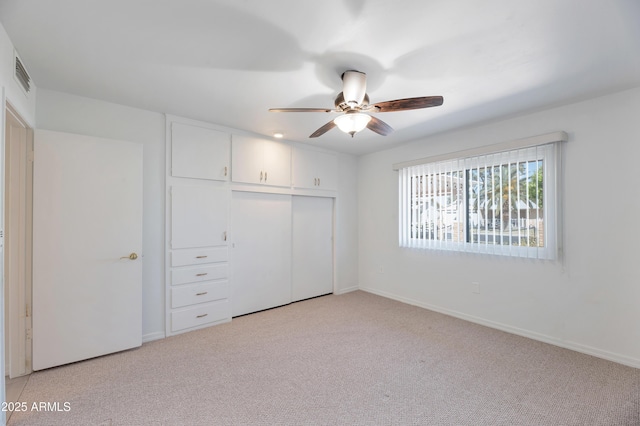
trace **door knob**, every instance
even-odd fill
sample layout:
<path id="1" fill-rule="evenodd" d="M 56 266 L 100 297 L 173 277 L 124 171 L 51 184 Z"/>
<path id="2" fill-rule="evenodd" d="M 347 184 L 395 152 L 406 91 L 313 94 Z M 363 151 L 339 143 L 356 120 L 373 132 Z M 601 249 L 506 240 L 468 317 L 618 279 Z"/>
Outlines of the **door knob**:
<path id="1" fill-rule="evenodd" d="M 127 256 L 122 257 L 119 259 L 125 259 L 136 260 L 138 257 L 138 255 L 134 252 Z"/>

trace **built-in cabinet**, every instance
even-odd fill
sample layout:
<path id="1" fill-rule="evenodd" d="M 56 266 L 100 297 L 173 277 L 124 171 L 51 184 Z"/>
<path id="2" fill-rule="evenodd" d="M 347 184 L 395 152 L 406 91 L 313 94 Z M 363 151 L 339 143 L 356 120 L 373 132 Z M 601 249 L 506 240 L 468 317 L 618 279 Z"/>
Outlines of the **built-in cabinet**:
<path id="1" fill-rule="evenodd" d="M 209 185 L 190 185 L 186 183 L 181 183 L 170 186 L 171 205 L 171 237 L 170 244 L 172 249 L 178 249 L 225 245 L 228 226 L 228 213 L 229 197 L 228 190 L 222 187 Z"/>
<path id="2" fill-rule="evenodd" d="M 337 159 L 334 154 L 296 147 L 292 148 L 292 184 L 294 188 L 322 189 L 327 190 L 336 190 L 338 170 L 337 165 Z"/>
<path id="3" fill-rule="evenodd" d="M 171 335 L 230 321 L 232 317 L 286 304 L 295 301 L 333 292 L 333 202 L 337 185 L 337 158 L 333 154 L 228 131 L 216 126 L 167 115 L 166 300 L 166 334 Z"/>
<path id="4" fill-rule="evenodd" d="M 234 135 L 232 145 L 232 182 L 264 185 L 290 187 L 291 183 L 291 149 L 289 145 L 273 141 L 240 135 Z"/>
<path id="5" fill-rule="evenodd" d="M 174 177 L 179 177 L 225 181 L 229 179 L 230 138 L 231 134 L 212 129 L 173 122 L 171 126 L 171 153 L 170 162 L 171 166 L 170 175 Z"/>
<path id="6" fill-rule="evenodd" d="M 226 183 L 229 179 L 231 134 L 200 126 L 168 121 L 167 126 L 167 154 L 168 158 L 167 183 L 167 249 L 166 334 L 170 335 L 230 321 L 231 315 L 228 251 L 229 208 L 230 194 Z"/>

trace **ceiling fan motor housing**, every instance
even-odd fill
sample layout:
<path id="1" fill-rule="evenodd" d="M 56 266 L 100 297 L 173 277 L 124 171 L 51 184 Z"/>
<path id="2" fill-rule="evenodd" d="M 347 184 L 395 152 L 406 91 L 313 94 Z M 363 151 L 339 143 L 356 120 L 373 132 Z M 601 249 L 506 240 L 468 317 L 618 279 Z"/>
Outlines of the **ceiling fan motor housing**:
<path id="1" fill-rule="evenodd" d="M 361 104 L 366 94 L 366 74 L 355 70 L 349 70 L 342 73 L 343 87 L 343 92 L 344 99 L 347 105 L 353 108 Z"/>

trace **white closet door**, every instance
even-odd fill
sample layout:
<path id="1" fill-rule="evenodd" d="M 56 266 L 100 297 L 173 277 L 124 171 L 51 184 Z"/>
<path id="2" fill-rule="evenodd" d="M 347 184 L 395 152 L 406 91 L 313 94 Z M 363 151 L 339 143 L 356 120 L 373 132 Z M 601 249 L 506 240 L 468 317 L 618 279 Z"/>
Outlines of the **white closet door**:
<path id="1" fill-rule="evenodd" d="M 36 130 L 34 143 L 33 242 L 33 369 L 38 370 L 107 354 L 141 345 L 142 325 L 142 145 L 138 144 L 56 132 Z"/>
<path id="2" fill-rule="evenodd" d="M 297 301 L 326 294 L 333 293 L 333 198 L 294 196 L 292 207 L 292 253 L 293 257 L 292 270 L 292 301 Z"/>
<path id="3" fill-rule="evenodd" d="M 291 303 L 291 195 L 242 192 L 234 191 L 232 195 L 231 212 L 231 231 L 232 305 L 232 317 Z"/>

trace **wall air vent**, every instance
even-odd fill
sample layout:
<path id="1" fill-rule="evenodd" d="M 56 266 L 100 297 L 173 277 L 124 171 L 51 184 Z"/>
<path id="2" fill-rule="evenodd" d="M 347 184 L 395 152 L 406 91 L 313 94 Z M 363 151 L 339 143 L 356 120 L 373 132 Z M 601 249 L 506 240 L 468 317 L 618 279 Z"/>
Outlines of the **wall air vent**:
<path id="1" fill-rule="evenodd" d="M 28 95 L 31 89 L 31 78 L 28 73 L 21 60 L 15 52 L 14 58 L 15 56 L 15 70 L 14 77 L 18 83 L 18 85 L 22 88 L 24 92 Z"/>

